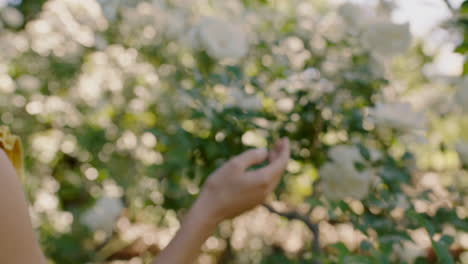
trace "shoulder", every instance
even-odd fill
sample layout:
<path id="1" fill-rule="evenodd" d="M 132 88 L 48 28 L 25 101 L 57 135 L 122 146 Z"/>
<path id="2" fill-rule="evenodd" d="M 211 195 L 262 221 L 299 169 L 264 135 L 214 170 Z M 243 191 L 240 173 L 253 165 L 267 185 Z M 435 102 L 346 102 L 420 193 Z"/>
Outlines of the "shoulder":
<path id="1" fill-rule="evenodd" d="M 3 160 L 6 156 L 15 169 L 17 174 L 22 177 L 23 171 L 23 153 L 21 141 L 19 137 L 11 133 L 8 127 L 4 126 L 0 126 L 0 147 L 2 154 L 2 158 Z"/>
<path id="2" fill-rule="evenodd" d="M 15 172 L 14 169 L 14 168 L 9 157 L 3 148 L 0 148 L 0 171 L 4 172 L 2 173 L 6 173 L 10 174 Z"/>
<path id="3" fill-rule="evenodd" d="M 10 156 L 11 150 L 4 147 L 0 147 L 0 211 L 3 215 L 0 218 L 0 241 L 0 263 L 45 263 L 42 253 L 36 241 L 36 238 L 29 218 L 27 201 L 20 182 L 17 176 L 17 171 L 13 164 Z"/>

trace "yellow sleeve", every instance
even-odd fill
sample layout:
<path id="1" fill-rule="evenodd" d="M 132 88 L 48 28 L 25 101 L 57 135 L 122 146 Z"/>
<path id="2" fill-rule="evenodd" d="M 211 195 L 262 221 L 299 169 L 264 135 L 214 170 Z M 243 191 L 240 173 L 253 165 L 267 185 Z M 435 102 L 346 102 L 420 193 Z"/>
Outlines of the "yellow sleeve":
<path id="1" fill-rule="evenodd" d="M 8 127 L 4 126 L 0 126 L 0 146 L 5 152 L 11 161 L 21 179 L 22 179 L 24 170 L 23 165 L 23 155 L 22 144 L 20 139 L 17 135 L 12 135 Z"/>

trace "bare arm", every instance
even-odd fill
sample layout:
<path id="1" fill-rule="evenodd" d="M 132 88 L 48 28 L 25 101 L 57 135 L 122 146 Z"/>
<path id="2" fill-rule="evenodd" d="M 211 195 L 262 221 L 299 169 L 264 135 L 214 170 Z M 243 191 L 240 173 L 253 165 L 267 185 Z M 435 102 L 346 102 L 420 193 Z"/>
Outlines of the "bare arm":
<path id="1" fill-rule="evenodd" d="M 276 143 L 275 149 L 269 153 L 263 149 L 250 150 L 232 159 L 210 176 L 207 181 L 199 197 L 185 218 L 179 231 L 169 245 L 162 251 L 153 264 L 189 264 L 195 261 L 201 246 L 222 220 L 229 219 L 255 207 L 264 201 L 267 196 L 277 185 L 285 169 L 290 156 L 289 142 L 286 138 Z M 269 158 L 270 163 L 266 167 L 256 170 L 247 170 L 252 166 L 261 163 Z"/>
<path id="2" fill-rule="evenodd" d="M 0 147 L 0 210 L 1 214 L 0 221 L 0 262 L 16 264 L 25 263 L 31 263 L 44 264 L 46 263 L 36 239 L 30 220 L 27 203 L 18 177 L 14 168 L 4 151 Z"/>

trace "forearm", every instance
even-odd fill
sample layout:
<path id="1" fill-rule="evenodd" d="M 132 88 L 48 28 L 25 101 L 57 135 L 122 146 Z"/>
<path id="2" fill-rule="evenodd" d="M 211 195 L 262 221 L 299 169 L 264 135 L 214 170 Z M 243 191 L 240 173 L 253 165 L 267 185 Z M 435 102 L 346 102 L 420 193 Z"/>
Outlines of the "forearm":
<path id="1" fill-rule="evenodd" d="M 221 220 L 233 218 L 249 210 L 262 203 L 270 192 L 273 191 L 286 167 L 290 157 L 289 140 L 285 138 L 277 142 L 270 153 L 265 149 L 251 149 L 233 158 L 209 176 L 198 199 L 185 218 L 181 228 L 174 239 L 152 264 L 189 264 L 195 261 L 202 245 L 214 230 Z M 268 165 L 256 170 L 249 170 L 252 166 L 263 163 L 266 159 L 270 160 Z"/>
<path id="2" fill-rule="evenodd" d="M 175 237 L 170 243 L 159 255 L 154 261 L 153 264 L 165 264 L 169 263 L 174 264 L 186 264 L 193 263 L 198 255 L 201 247 L 205 241 L 215 230 L 220 220 L 213 215 L 206 206 L 206 199 L 202 194 L 187 214 L 184 219 L 181 227 Z"/>

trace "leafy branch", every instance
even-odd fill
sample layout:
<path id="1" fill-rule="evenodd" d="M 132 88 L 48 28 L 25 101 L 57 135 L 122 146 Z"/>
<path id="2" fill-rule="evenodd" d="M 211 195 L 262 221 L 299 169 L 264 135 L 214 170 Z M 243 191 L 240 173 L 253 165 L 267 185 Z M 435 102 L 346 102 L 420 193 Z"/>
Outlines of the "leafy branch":
<path id="1" fill-rule="evenodd" d="M 263 204 L 264 207 L 270 212 L 286 218 L 289 220 L 298 220 L 304 223 L 312 233 L 314 238 L 313 243 L 313 249 L 314 253 L 320 254 L 321 251 L 320 246 L 319 228 L 317 223 L 313 223 L 307 216 L 301 214 L 296 211 L 284 212 L 280 212 L 275 209 L 271 206 L 267 204 Z"/>

